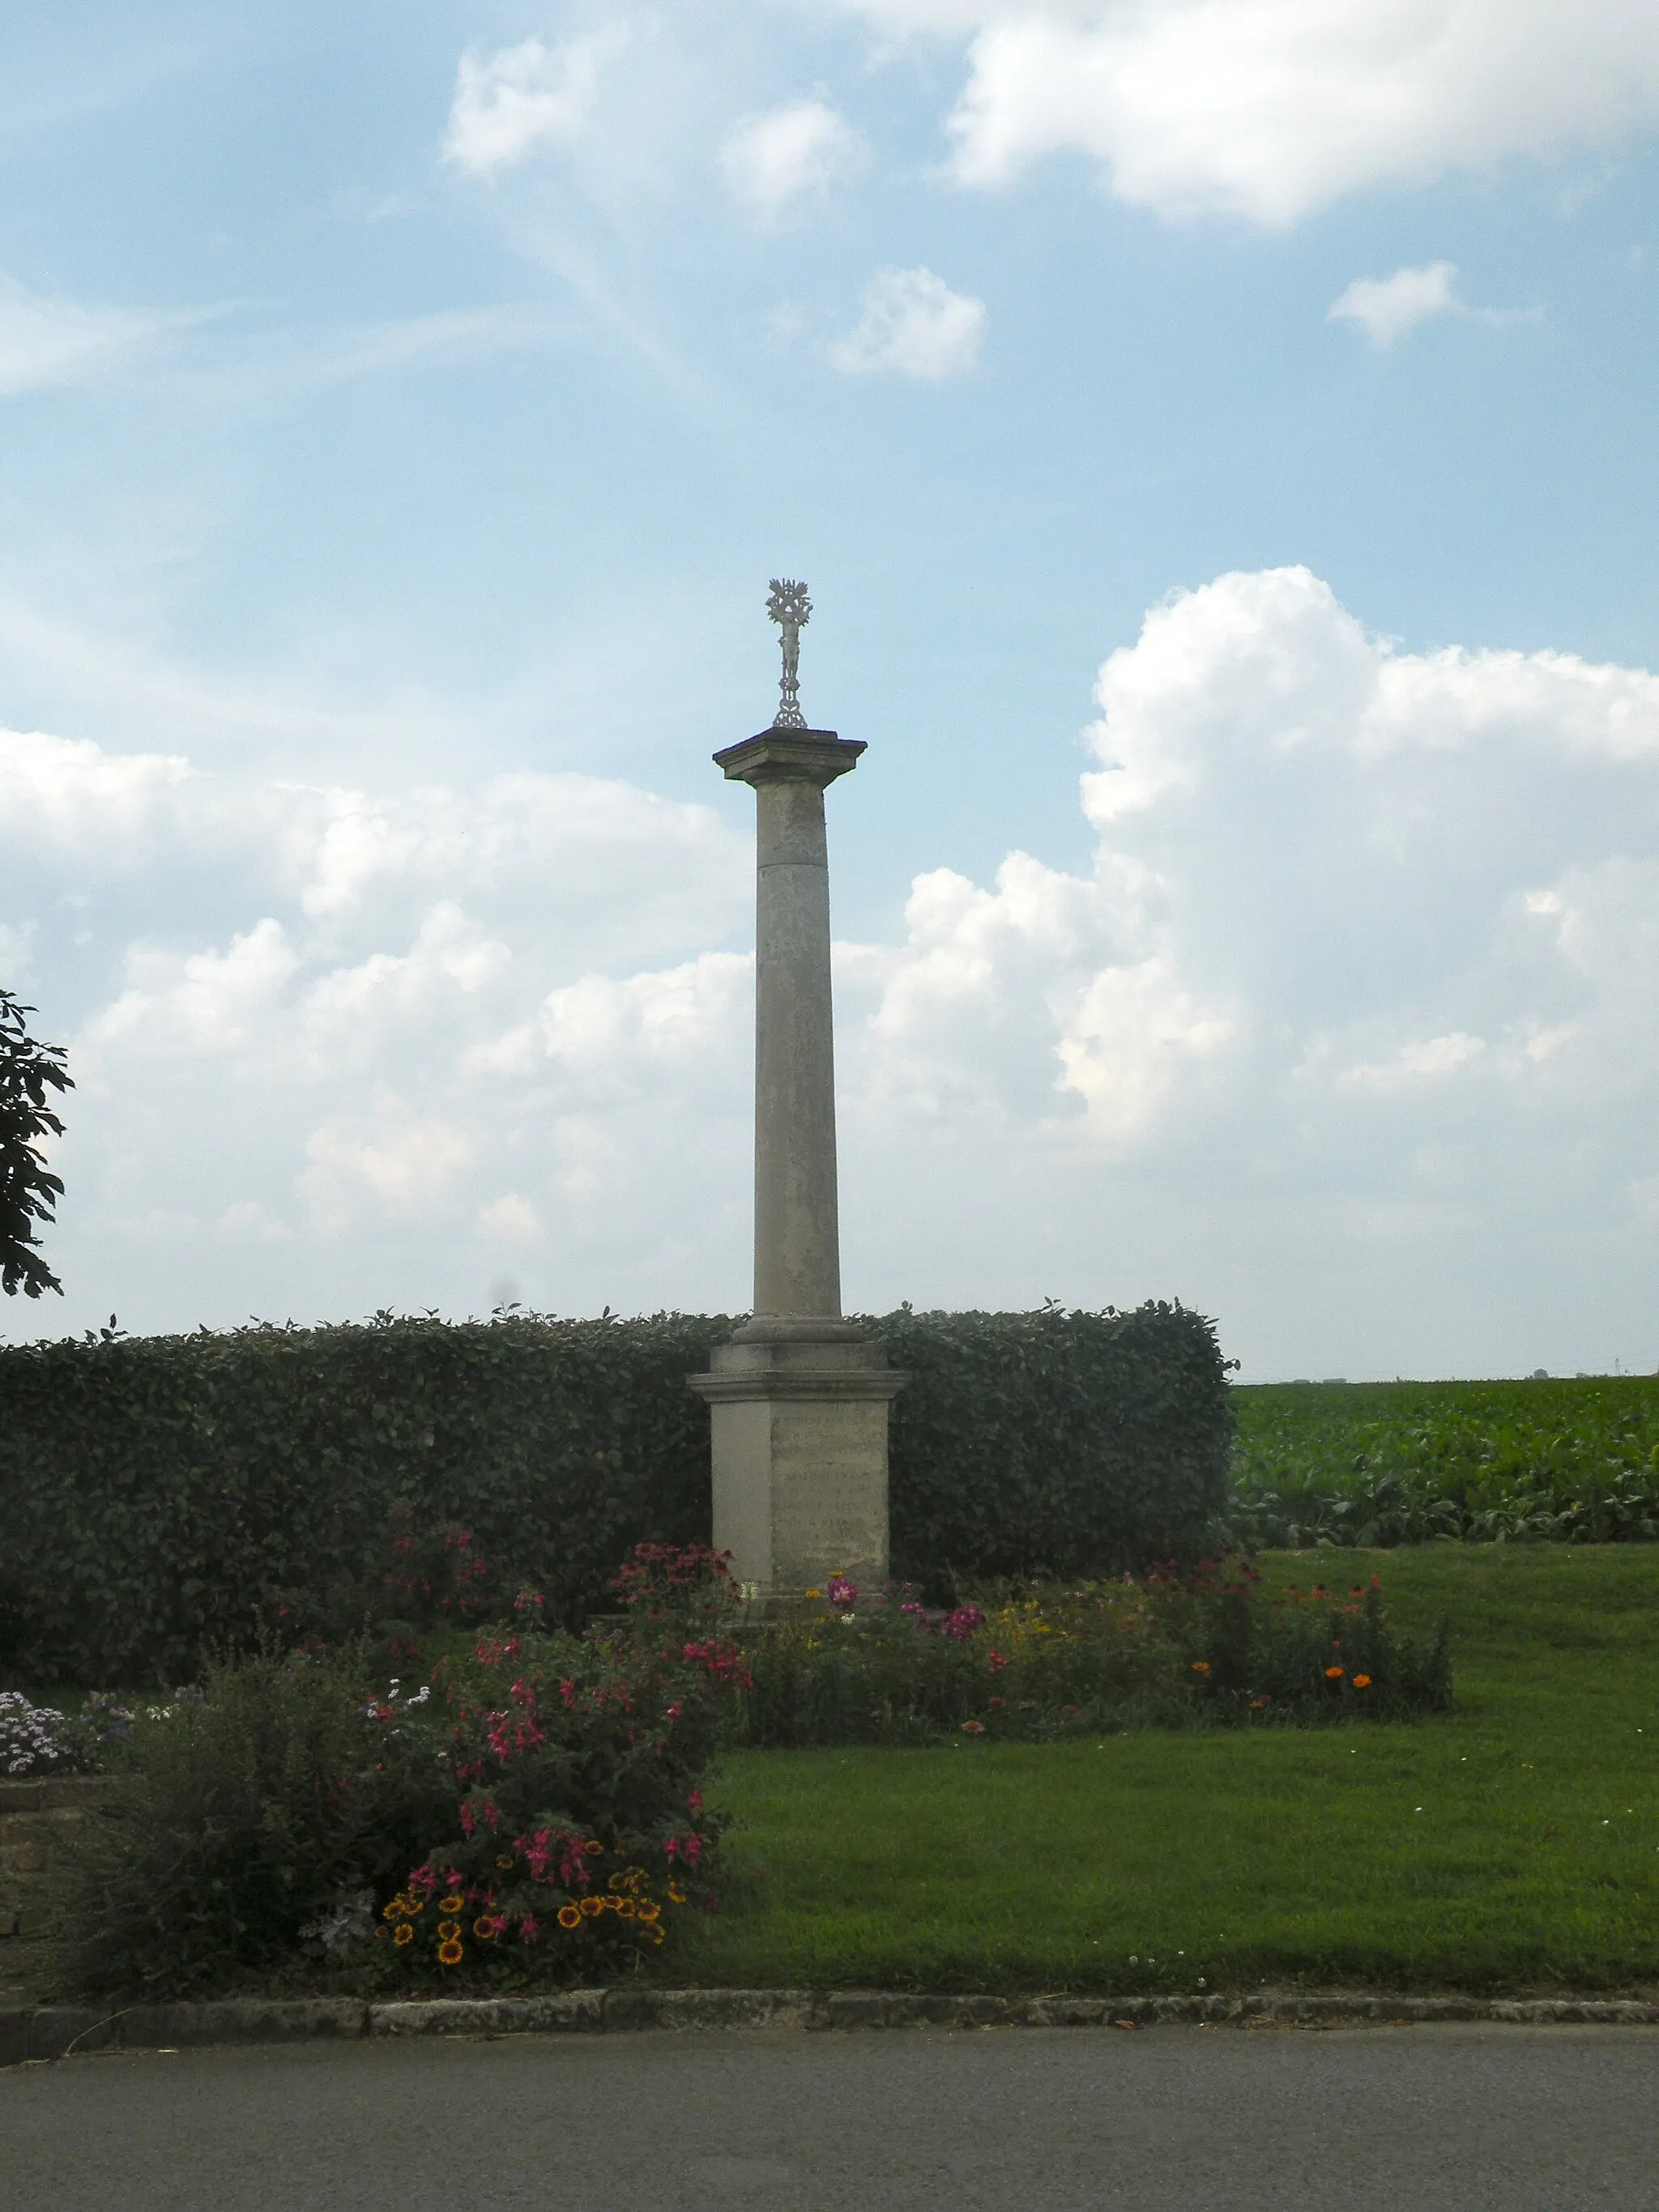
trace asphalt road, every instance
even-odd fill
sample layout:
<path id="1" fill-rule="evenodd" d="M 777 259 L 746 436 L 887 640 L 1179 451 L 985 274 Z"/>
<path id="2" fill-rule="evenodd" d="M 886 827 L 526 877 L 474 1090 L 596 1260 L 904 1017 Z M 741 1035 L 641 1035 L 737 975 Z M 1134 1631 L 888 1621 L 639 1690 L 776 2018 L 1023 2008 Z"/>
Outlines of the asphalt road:
<path id="1" fill-rule="evenodd" d="M 771 2031 L 291 2045 L 92 2056 L 0 2072 L 0 2204 L 10 2212 L 694 2212 L 766 2204 L 799 2212 L 1064 2212 L 1134 2207 L 1139 2212 L 1659 2212 L 1659 2029 L 1435 2027 L 1314 2032 L 1188 2028 L 825 2034 Z"/>

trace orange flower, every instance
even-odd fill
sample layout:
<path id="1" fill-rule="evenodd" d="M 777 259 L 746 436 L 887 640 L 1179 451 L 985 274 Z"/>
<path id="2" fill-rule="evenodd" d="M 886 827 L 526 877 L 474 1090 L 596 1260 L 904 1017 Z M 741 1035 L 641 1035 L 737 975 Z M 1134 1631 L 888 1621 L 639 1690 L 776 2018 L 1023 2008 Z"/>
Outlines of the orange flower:
<path id="1" fill-rule="evenodd" d="M 604 1856 L 605 1847 L 598 1839 L 591 1838 L 585 1843 L 583 1847 L 586 1856 Z"/>
<path id="2" fill-rule="evenodd" d="M 440 1963 L 446 1966 L 454 1966 L 462 1962 L 464 1954 L 462 1943 L 458 1937 L 452 1937 L 440 1943 L 438 1955 Z"/>
<path id="3" fill-rule="evenodd" d="M 1324 1669 L 1326 1679 L 1330 1680 L 1338 1680 L 1341 1678 L 1345 1671 L 1341 1667 L 1334 1665 Z"/>
<path id="4" fill-rule="evenodd" d="M 415 1929 L 405 1922 L 395 1929 L 393 1940 L 398 1946 L 402 1947 L 412 1942 L 415 1936 Z"/>
<path id="5" fill-rule="evenodd" d="M 648 1899 L 641 1902 L 638 1907 L 638 1919 L 647 1925 L 655 1923 L 660 1918 L 660 1906 L 653 1900 Z"/>
<path id="6" fill-rule="evenodd" d="M 1262 1695 L 1250 1700 L 1250 1706 L 1252 1710 L 1260 1710 L 1264 1708 L 1271 1702 L 1267 1696 Z"/>
<path id="7" fill-rule="evenodd" d="M 597 1917 L 604 1911 L 606 1900 L 595 1896 L 586 1896 L 580 1900 L 579 1909 L 583 1915 L 589 1917 Z"/>
<path id="8" fill-rule="evenodd" d="M 582 1917 L 580 1908 L 574 1903 L 568 1903 L 561 1907 L 556 1916 L 559 1926 L 568 1929 L 580 1926 Z"/>
<path id="9" fill-rule="evenodd" d="M 459 1919 L 441 1920 L 438 1925 L 438 1932 L 441 1942 L 458 1940 L 460 1935 L 460 1923 Z"/>
<path id="10" fill-rule="evenodd" d="M 1356 1674 L 1352 1678 L 1352 1686 L 1358 1689 L 1363 1689 L 1371 1686 L 1371 1677 L 1367 1674 Z"/>
<path id="11" fill-rule="evenodd" d="M 459 1895 L 450 1895 L 441 1900 L 439 1910 L 443 1915 L 453 1916 L 460 1913 L 464 1908 L 464 1899 Z"/>
<path id="12" fill-rule="evenodd" d="M 472 1930 L 474 1936 L 481 1940 L 493 1940 L 499 1932 L 499 1922 L 486 1913 L 477 1917 L 473 1923 Z"/>
<path id="13" fill-rule="evenodd" d="M 1211 1670 L 1209 1662 L 1202 1661 L 1192 1662 L 1192 1670 L 1202 1675 L 1207 1674 Z"/>

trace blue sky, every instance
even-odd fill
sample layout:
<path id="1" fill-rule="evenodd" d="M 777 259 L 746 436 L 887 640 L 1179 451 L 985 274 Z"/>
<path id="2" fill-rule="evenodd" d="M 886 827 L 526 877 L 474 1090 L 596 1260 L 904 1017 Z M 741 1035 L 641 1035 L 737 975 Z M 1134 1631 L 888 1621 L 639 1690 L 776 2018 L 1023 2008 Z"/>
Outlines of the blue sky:
<path id="1" fill-rule="evenodd" d="M 848 1297 L 864 1307 L 1182 1297 L 1215 1314 L 1247 1376 L 1653 1366 L 1659 1189 L 1659 685 L 1655 408 L 1659 16 L 1631 0 L 1585 15 L 1552 0 L 1053 0 L 720 1 L 686 7 L 69 5 L 0 25 L 0 957 L 79 1073 L 53 1250 L 67 1298 L 0 1314 L 13 1337 L 120 1315 L 139 1329 L 402 1308 L 742 1306 L 747 1294 L 748 793 L 720 784 L 708 754 L 769 719 L 776 674 L 766 579 L 810 580 L 804 703 L 872 750 L 832 797 Z"/>

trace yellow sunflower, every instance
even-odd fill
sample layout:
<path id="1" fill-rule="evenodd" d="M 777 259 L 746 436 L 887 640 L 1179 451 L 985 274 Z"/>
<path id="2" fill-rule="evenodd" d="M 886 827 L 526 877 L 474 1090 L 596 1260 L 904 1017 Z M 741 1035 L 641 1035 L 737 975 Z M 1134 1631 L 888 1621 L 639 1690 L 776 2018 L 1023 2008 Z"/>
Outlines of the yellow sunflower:
<path id="1" fill-rule="evenodd" d="M 459 1919 L 441 1920 L 438 1925 L 438 1933 L 441 1942 L 459 1940 L 461 1931 Z"/>
<path id="2" fill-rule="evenodd" d="M 561 1907 L 556 1917 L 560 1926 L 568 1929 L 574 1929 L 580 1926 L 582 1917 L 580 1908 L 574 1903 L 568 1903 Z"/>
<path id="3" fill-rule="evenodd" d="M 493 1940 L 499 1933 L 499 1923 L 488 1913 L 478 1917 L 472 1924 L 472 1932 L 475 1937 L 485 1941 Z"/>
<path id="4" fill-rule="evenodd" d="M 458 1936 L 441 1942 L 438 1951 L 439 1962 L 446 1966 L 453 1966 L 461 1963 L 464 1956 L 463 1946 Z"/>
<path id="5" fill-rule="evenodd" d="M 405 1946 L 414 1942 L 415 1929 L 406 1922 L 396 1929 L 394 1935 L 394 1942 L 400 1947 Z"/>
<path id="6" fill-rule="evenodd" d="M 459 1895 L 451 1895 L 441 1900 L 439 1908 L 441 1912 L 448 1916 L 459 1915 L 464 1910 L 464 1899 Z"/>
<path id="7" fill-rule="evenodd" d="M 647 1925 L 653 1924 L 659 1919 L 661 1907 L 653 1900 L 647 1899 L 641 1901 L 637 1908 L 637 1916 L 640 1921 Z"/>
<path id="8" fill-rule="evenodd" d="M 583 1915 L 589 1917 L 596 1917 L 602 1913 L 606 1901 L 598 1897 L 589 1896 L 581 1899 L 579 1909 Z"/>

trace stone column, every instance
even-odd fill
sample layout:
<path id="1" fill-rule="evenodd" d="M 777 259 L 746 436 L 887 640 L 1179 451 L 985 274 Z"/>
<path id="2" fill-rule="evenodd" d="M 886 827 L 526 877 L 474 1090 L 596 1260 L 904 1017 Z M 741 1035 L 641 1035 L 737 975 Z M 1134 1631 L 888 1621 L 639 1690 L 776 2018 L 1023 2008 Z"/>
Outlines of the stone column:
<path id="1" fill-rule="evenodd" d="M 828 731 L 775 727 L 714 756 L 727 778 L 750 783 L 757 798 L 757 851 L 754 1313 L 690 1385 L 711 1405 L 715 1548 L 732 1553 L 733 1575 L 766 1597 L 787 1597 L 842 1573 L 866 1588 L 884 1580 L 888 1565 L 887 1407 L 906 1378 L 887 1367 L 884 1349 L 841 1317 L 825 788 L 854 766 L 865 745 Z"/>

